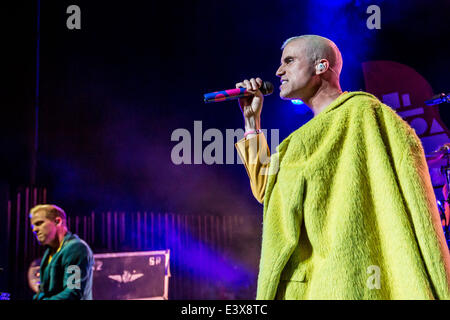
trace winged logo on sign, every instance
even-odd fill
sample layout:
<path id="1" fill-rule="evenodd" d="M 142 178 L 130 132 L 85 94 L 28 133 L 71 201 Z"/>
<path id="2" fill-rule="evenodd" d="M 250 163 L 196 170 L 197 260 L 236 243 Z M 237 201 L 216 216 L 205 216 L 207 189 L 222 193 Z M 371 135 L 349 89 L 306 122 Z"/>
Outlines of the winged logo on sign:
<path id="1" fill-rule="evenodd" d="M 143 273 L 133 273 L 133 274 L 126 270 L 125 269 L 122 275 L 109 275 L 108 278 L 109 278 L 120 283 L 127 283 L 132 282 L 136 280 L 144 275 Z"/>

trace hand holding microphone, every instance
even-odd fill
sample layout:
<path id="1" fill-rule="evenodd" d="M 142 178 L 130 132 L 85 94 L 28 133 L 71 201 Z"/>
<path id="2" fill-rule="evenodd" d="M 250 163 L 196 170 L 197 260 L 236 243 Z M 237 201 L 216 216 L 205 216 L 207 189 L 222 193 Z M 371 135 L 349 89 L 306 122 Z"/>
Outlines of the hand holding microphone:
<path id="1" fill-rule="evenodd" d="M 252 90 L 248 91 L 246 86 L 244 85 L 238 87 L 237 84 L 235 89 L 231 89 L 218 91 L 204 94 L 204 102 L 206 103 L 215 102 L 219 102 L 237 99 L 242 97 L 251 96 L 255 94 L 255 90 L 251 91 Z M 260 90 L 264 95 L 268 95 L 272 94 L 273 90 L 273 85 L 269 82 L 262 82 L 261 78 L 256 78 L 261 82 L 257 84 Z M 253 78 L 249 81 L 256 81 Z M 249 80 L 244 80 L 244 82 Z M 250 87 L 248 89 L 251 89 L 251 85 Z"/>
<path id="2" fill-rule="evenodd" d="M 259 78 L 252 78 L 249 80 L 245 80 L 236 84 L 236 89 L 231 89 L 209 93 L 204 95 L 204 99 L 206 103 L 211 102 L 216 102 L 239 99 L 239 104 L 244 117 L 246 134 L 247 133 L 260 130 L 260 118 L 264 96 L 273 93 L 273 85 L 269 82 L 264 82 Z"/>
<path id="3" fill-rule="evenodd" d="M 268 83 L 270 88 L 268 95 L 273 92 L 273 85 L 267 82 L 263 82 L 260 78 L 252 78 L 249 80 L 245 80 L 236 84 L 236 88 L 245 88 L 247 92 L 251 93 L 252 95 L 239 98 L 239 102 L 240 108 L 244 117 L 245 133 L 245 138 L 250 138 L 254 136 L 261 128 L 261 122 L 260 118 L 264 99 L 264 95 L 260 88 L 264 85 Z"/>

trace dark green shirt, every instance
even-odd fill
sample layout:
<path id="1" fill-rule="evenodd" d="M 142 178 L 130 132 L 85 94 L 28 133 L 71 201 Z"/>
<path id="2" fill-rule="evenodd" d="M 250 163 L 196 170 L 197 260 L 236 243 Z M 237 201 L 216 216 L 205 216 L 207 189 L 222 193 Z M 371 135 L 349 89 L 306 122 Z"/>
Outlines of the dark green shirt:
<path id="1" fill-rule="evenodd" d="M 65 235 L 63 244 L 60 250 L 54 254 L 49 264 L 48 259 L 50 252 L 50 247 L 45 251 L 40 268 L 40 283 L 39 292 L 32 298 L 35 300 L 92 300 L 92 286 L 94 259 L 93 254 L 89 246 L 75 234 L 69 232 Z"/>

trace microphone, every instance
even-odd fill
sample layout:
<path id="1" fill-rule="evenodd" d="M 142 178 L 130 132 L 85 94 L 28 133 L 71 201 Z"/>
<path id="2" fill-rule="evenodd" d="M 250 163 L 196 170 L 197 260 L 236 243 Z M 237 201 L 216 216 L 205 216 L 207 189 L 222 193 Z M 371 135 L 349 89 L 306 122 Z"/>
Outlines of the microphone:
<path id="1" fill-rule="evenodd" d="M 438 104 L 450 102 L 450 94 L 447 94 L 441 93 L 434 96 L 429 100 L 425 101 L 425 104 L 429 106 L 437 105 Z"/>
<path id="2" fill-rule="evenodd" d="M 232 100 L 248 96 L 252 96 L 253 94 L 247 91 L 246 88 L 234 88 L 236 89 L 231 89 L 213 92 L 204 94 L 204 103 L 218 102 Z M 273 93 L 274 88 L 272 83 L 265 81 L 259 89 L 263 95 L 269 95 Z"/>

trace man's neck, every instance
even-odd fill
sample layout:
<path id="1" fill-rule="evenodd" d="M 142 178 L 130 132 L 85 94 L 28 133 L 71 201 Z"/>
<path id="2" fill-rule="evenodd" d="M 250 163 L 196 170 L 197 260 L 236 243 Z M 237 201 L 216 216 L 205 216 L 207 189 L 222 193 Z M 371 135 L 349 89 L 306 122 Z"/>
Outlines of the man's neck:
<path id="1" fill-rule="evenodd" d="M 309 108 L 313 111 L 315 117 L 342 94 L 342 91 L 338 83 L 337 85 L 333 86 L 329 85 L 320 87 L 311 98 L 306 101 L 304 101 Z"/>
<path id="2" fill-rule="evenodd" d="M 51 249 L 52 254 L 53 254 L 57 251 L 61 244 L 64 240 L 64 238 L 68 231 L 69 230 L 65 229 L 58 232 L 56 237 L 54 241 L 49 245 Z"/>

